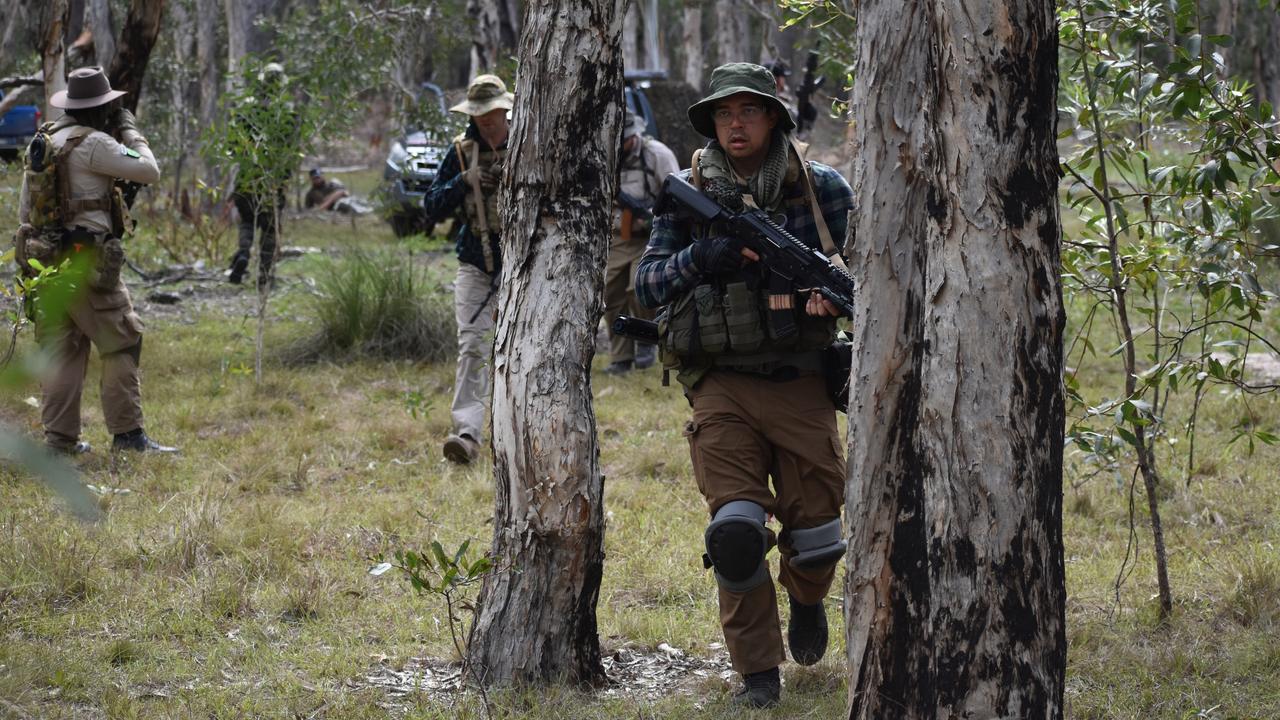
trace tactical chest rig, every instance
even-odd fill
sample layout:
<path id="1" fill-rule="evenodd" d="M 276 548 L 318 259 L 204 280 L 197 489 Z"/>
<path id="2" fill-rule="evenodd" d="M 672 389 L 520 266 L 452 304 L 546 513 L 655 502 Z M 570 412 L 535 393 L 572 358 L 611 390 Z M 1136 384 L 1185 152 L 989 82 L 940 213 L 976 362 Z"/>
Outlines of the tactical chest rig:
<path id="1" fill-rule="evenodd" d="M 501 229 L 497 203 L 497 193 L 485 194 L 478 179 L 473 174 L 464 203 L 464 208 L 472 233 L 480 242 L 486 273 L 494 275 L 498 261 L 494 246 Z M 486 168 L 504 163 L 506 149 L 487 149 L 481 147 L 482 143 L 464 134 L 455 140 L 455 147 L 462 172 L 472 168 Z"/>
<path id="2" fill-rule="evenodd" d="M 693 288 L 672 303 L 658 319 L 662 360 L 667 369 L 678 369 L 677 380 L 686 388 L 693 388 L 713 367 L 784 379 L 823 371 L 823 351 L 833 343 L 836 335 L 836 318 L 808 316 L 802 303 L 796 303 L 797 289 L 756 263 L 749 263 L 739 272 L 705 277 Z M 784 195 L 783 208 L 807 204 L 812 212 L 823 251 L 834 263 L 844 266 L 817 202 L 810 166 L 803 158 L 802 148 L 793 146 L 803 169 Z M 691 230 L 694 243 L 717 232 L 714 226 L 696 225 Z M 699 149 L 692 159 L 692 184 L 702 190 L 703 180 L 698 172 Z M 754 207 L 754 200 L 748 195 L 741 196 L 744 203 Z"/>

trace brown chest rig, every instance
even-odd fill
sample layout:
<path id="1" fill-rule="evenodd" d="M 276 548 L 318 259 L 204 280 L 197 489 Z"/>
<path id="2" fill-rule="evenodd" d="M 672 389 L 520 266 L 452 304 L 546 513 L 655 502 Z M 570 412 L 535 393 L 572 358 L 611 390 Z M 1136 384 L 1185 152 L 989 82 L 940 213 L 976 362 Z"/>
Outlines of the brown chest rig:
<path id="1" fill-rule="evenodd" d="M 501 232 L 501 225 L 496 192 L 485 195 L 477 178 L 471 182 L 464 201 L 464 209 L 471 231 L 480 242 L 483 254 L 486 273 L 493 274 L 497 267 L 494 245 Z M 462 172 L 472 168 L 486 169 L 496 165 L 500 168 L 505 160 L 506 148 L 494 150 L 482 147 L 482 143 L 473 138 L 463 136 L 454 141 Z"/>

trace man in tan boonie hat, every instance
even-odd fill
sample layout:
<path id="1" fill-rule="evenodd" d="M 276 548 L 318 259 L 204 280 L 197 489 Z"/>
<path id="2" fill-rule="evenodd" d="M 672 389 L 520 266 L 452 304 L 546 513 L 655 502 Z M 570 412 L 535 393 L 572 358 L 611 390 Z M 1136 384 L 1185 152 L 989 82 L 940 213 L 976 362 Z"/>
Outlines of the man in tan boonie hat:
<path id="1" fill-rule="evenodd" d="M 666 369 L 676 370 L 693 412 L 684 428 L 698 489 L 704 496 L 710 521 L 704 536 L 707 562 L 718 586 L 721 625 L 734 669 L 742 675 L 743 685 L 733 702 L 750 707 L 770 707 L 780 702 L 780 667 L 789 646 L 793 661 L 810 666 L 824 657 L 829 639 L 824 602 L 845 549 L 841 525 L 845 472 L 835 406 L 824 381 L 825 353 L 835 337 L 838 309 L 807 289 L 771 273 L 768 260 L 745 246 L 744 231 L 720 222 L 706 223 L 686 218 L 673 209 L 655 216 L 648 246 L 636 272 L 635 293 L 645 306 L 667 308 L 659 341 Z M 712 141 L 694 155 L 691 169 L 678 175 L 724 207 L 762 210 L 810 249 L 837 260 L 846 235 L 854 193 L 833 168 L 805 160 L 791 133 L 796 123 L 777 98 L 774 77 L 762 66 L 736 62 L 714 69 L 707 96 L 687 110 L 692 126 Z M 777 582 L 786 590 L 790 614 L 784 644 L 776 585 L 770 574 L 769 550 L 778 547 Z"/>
<path id="2" fill-rule="evenodd" d="M 483 430 L 490 394 L 490 359 L 494 318 L 491 302 L 496 296 L 501 267 L 501 218 L 498 212 L 498 188 L 503 170 L 509 130 L 508 115 L 515 99 L 498 76 L 486 74 L 475 77 L 468 86 L 466 100 L 449 109 L 471 117 L 466 130 L 454 140 L 423 200 L 428 227 L 463 210 L 466 222 L 457 228 L 455 248 L 459 263 L 454 285 L 459 352 L 451 410 L 453 429 L 444 442 L 443 455 L 451 462 L 467 464 L 477 459 L 483 440 Z"/>
<path id="3" fill-rule="evenodd" d="M 41 416 L 47 446 L 63 453 L 87 453 L 89 445 L 81 441 L 80 401 L 91 349 L 96 345 L 101 361 L 101 398 L 105 423 L 113 438 L 112 449 L 171 452 L 176 450 L 153 442 L 144 432 L 139 372 L 143 328 L 121 276 L 124 254 L 121 238 L 129 229 L 122 194 L 114 187 L 117 179 L 150 185 L 159 179 L 159 169 L 145 137 L 137 129 L 133 115 L 115 101 L 126 93 L 112 89 L 101 67 L 85 67 L 70 73 L 67 89 L 51 96 L 50 105 L 67 110 L 63 117 L 42 127 L 28 152 L 19 205 L 20 228 L 15 243 L 21 271 L 30 272 L 26 259 L 37 259 L 50 267 L 64 259 L 83 260 L 88 267 L 82 291 L 63 308 L 45 304 L 38 291 L 34 300 L 36 339 L 53 360 L 42 380 Z M 57 191 L 50 193 L 49 168 L 53 170 Z"/>
<path id="4" fill-rule="evenodd" d="M 502 79 L 495 75 L 486 74 L 475 77 L 468 86 L 466 100 L 450 108 L 451 112 L 462 113 L 473 117 L 483 115 L 496 109 L 502 109 L 508 111 L 513 109 L 514 95 L 508 91 Z"/>

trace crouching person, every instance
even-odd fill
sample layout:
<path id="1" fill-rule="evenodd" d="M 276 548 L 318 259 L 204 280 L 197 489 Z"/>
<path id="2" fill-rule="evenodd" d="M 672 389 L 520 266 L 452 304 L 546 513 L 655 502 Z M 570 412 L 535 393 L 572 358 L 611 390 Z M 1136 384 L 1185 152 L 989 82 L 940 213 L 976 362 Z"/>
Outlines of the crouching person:
<path id="1" fill-rule="evenodd" d="M 20 227 L 15 248 L 21 272 L 32 273 L 31 258 L 49 267 L 70 258 L 73 266 L 88 268 L 81 287 L 68 298 L 35 291 L 34 314 L 37 340 L 52 362 L 42 380 L 42 422 L 48 447 L 66 454 L 88 452 L 89 444 L 81 440 L 81 398 L 91 346 L 96 346 L 102 362 L 101 399 L 106 427 L 113 436 L 112 450 L 176 452 L 151 440 L 144 430 L 139 370 L 143 330 L 120 274 L 125 260 L 120 238 L 126 230 L 127 211 L 117 180 L 146 184 L 159 180 L 159 169 L 145 137 L 136 128 L 133 115 L 117 101 L 125 93 L 113 90 L 100 67 L 73 70 L 68 80 L 68 89 L 54 94 L 49 103 L 66 111 L 62 118 L 41 128 L 28 154 L 19 204 Z"/>

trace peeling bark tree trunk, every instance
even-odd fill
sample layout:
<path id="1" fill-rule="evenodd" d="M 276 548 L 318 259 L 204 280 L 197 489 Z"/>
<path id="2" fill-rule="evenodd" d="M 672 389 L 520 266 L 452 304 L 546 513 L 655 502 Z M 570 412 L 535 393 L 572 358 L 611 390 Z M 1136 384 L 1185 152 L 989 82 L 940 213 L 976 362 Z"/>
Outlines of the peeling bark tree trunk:
<path id="1" fill-rule="evenodd" d="M 121 100 L 130 111 L 137 111 L 143 80 L 149 59 L 159 33 L 166 0 L 132 0 L 125 23 L 122 28 L 116 54 L 108 74 L 113 88 L 128 92 Z"/>
<path id="2" fill-rule="evenodd" d="M 227 34 L 228 66 L 228 76 L 233 79 L 239 71 L 243 58 L 249 54 L 261 54 L 268 49 L 271 39 L 270 32 L 257 25 L 257 20 L 264 16 L 270 16 L 278 0 L 225 0 L 225 10 Z"/>
<path id="3" fill-rule="evenodd" d="M 44 8 L 40 28 L 40 49 L 44 82 L 44 107 L 43 116 L 46 121 L 55 119 L 63 114 L 62 110 L 55 108 L 48 103 L 56 92 L 67 89 L 63 35 L 69 9 L 68 0 L 51 0 Z"/>
<path id="4" fill-rule="evenodd" d="M 683 77 L 685 83 L 694 88 L 701 89 L 704 60 L 702 32 L 702 11 L 701 0 L 689 0 L 683 10 L 683 24 L 682 47 L 685 54 L 684 58 Z"/>
<path id="5" fill-rule="evenodd" d="M 474 34 L 471 56 L 471 76 L 496 72 L 502 60 L 514 51 L 520 32 L 519 7 L 515 0 L 467 0 L 467 12 L 474 21 Z"/>
<path id="6" fill-rule="evenodd" d="M 114 24 L 112 20 L 110 0 L 90 0 L 86 7 L 85 23 L 92 34 L 95 54 L 95 60 L 98 65 L 105 68 L 110 67 L 115 58 L 116 48 L 114 33 Z"/>
<path id="7" fill-rule="evenodd" d="M 568 682 L 596 685 L 603 681 L 595 613 L 603 566 L 603 478 L 600 473 L 590 374 L 601 301 L 622 116 L 621 0 L 567 0 L 559 4 L 531 4 L 521 41 L 515 113 L 502 191 L 503 265 L 494 361 L 493 437 L 496 490 L 493 555 L 499 569 L 485 579 L 469 654 L 472 675 L 485 684 Z"/>
<path id="8" fill-rule="evenodd" d="M 716 13 L 715 42 L 718 64 L 753 61 L 749 56 L 749 19 L 750 11 L 746 4 L 752 0 L 716 0 L 715 9 Z"/>
<path id="9" fill-rule="evenodd" d="M 1061 499 L 1064 404 L 1061 387 L 1063 312 L 1060 284 L 1056 146 L 1057 34 L 1052 0 L 917 0 L 907 3 L 871 0 L 860 3 L 853 107 L 856 142 L 852 177 L 860 200 L 850 264 L 857 280 L 846 516 L 851 534 L 845 594 L 851 718 L 1061 718 L 1066 657 Z"/>
<path id="10" fill-rule="evenodd" d="M 197 86 L 199 95 L 198 128 L 202 129 L 211 127 L 215 120 L 220 87 L 218 57 L 220 50 L 218 42 L 218 20 L 219 16 L 217 0 L 196 0 L 196 57 L 199 68 Z"/>

